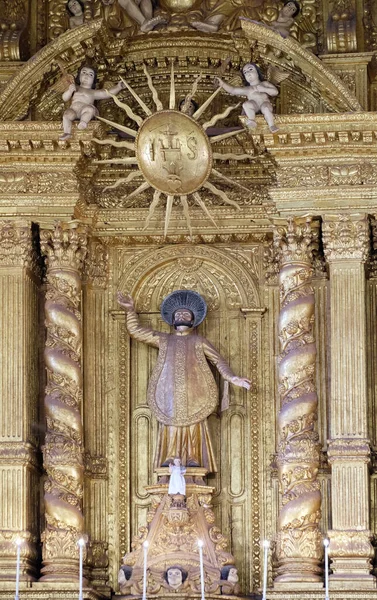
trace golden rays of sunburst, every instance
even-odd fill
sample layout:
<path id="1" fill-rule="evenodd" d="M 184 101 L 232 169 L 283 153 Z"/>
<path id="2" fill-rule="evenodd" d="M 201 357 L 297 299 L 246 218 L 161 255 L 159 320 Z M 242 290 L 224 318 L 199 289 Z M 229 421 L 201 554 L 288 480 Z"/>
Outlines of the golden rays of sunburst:
<path id="1" fill-rule="evenodd" d="M 138 194 L 150 188 L 154 189 L 153 196 L 145 222 L 144 231 L 148 226 L 156 209 L 164 197 L 166 202 L 164 232 L 167 236 L 174 200 L 178 198 L 182 206 L 190 236 L 192 236 L 192 229 L 188 198 L 192 198 L 195 204 L 199 206 L 217 229 L 218 227 L 199 191 L 203 189 L 209 191 L 223 202 L 239 210 L 239 204 L 228 197 L 225 191 L 217 187 L 209 179 L 213 176 L 229 185 L 250 193 L 246 187 L 223 174 L 219 169 L 213 167 L 213 161 L 243 160 L 253 158 L 248 154 L 221 153 L 212 151 L 212 145 L 241 133 L 240 129 L 214 136 L 208 137 L 207 130 L 238 108 L 239 104 L 227 108 L 222 112 L 215 115 L 208 121 L 200 124 L 199 119 L 222 89 L 218 87 L 197 110 L 190 116 L 177 109 L 174 70 L 173 63 L 171 67 L 170 84 L 169 109 L 164 108 L 147 68 L 143 65 L 144 72 L 156 111 L 151 110 L 127 82 L 122 80 L 126 88 L 145 114 L 144 118 L 135 113 L 129 105 L 111 94 L 114 101 L 136 125 L 137 130 L 101 117 L 96 117 L 113 128 L 124 133 L 131 139 L 118 141 L 109 138 L 93 140 L 99 145 L 109 145 L 130 153 L 125 156 L 95 161 L 97 164 L 130 165 L 137 165 L 137 169 L 131 171 L 127 177 L 120 178 L 114 183 L 103 190 L 116 189 L 142 175 L 144 181 L 131 192 L 122 198 L 128 207 Z M 194 80 L 190 94 L 186 98 L 187 103 L 195 95 L 201 75 Z"/>

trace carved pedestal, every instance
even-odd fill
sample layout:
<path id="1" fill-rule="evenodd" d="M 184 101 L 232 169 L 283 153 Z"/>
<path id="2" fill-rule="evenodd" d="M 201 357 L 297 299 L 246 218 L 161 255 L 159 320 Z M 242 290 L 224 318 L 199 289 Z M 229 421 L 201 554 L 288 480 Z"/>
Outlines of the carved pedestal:
<path id="1" fill-rule="evenodd" d="M 188 468 L 186 474 L 186 497 L 178 494 L 168 496 L 168 483 L 160 483 L 146 488 L 151 497 L 151 504 L 147 519 L 147 524 L 139 530 L 139 534 L 132 543 L 132 551 L 123 558 L 124 565 L 120 571 L 121 593 L 128 595 L 140 595 L 143 589 L 144 542 L 148 541 L 147 567 L 147 596 L 164 596 L 177 593 L 181 597 L 200 595 L 201 591 L 199 548 L 198 541 L 203 541 L 203 556 L 205 592 L 212 597 L 239 595 L 239 584 L 231 580 L 229 573 L 230 569 L 236 570 L 233 557 L 226 549 L 228 543 L 215 523 L 215 518 L 212 508 L 212 496 L 214 488 L 204 485 L 203 478 L 207 472 L 201 468 Z M 176 588 L 168 572 L 173 568 L 178 571 L 181 582 Z M 168 479 L 168 468 L 158 470 L 162 482 Z"/>
<path id="2" fill-rule="evenodd" d="M 332 467 L 332 529 L 329 533 L 330 541 L 329 551 L 332 561 L 331 583 L 348 587 L 375 587 L 375 579 L 370 575 L 372 552 L 369 507 L 369 483 L 368 466 L 370 455 L 367 422 L 365 278 L 364 263 L 368 256 L 369 242 L 369 224 L 365 215 L 344 216 L 340 215 L 327 216 L 323 226 L 323 237 L 326 257 L 330 266 L 331 324 L 331 424 L 328 456 Z"/>

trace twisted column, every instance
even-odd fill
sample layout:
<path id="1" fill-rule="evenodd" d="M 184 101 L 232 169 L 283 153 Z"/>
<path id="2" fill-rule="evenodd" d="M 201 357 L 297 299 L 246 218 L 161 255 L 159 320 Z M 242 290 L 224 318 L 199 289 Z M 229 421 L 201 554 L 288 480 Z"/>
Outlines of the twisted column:
<path id="1" fill-rule="evenodd" d="M 319 465 L 319 445 L 316 427 L 318 402 L 315 381 L 316 346 L 314 336 L 314 291 L 311 284 L 313 272 L 311 265 L 315 223 L 308 219 L 304 221 L 290 219 L 285 225 L 276 227 L 274 231 L 274 245 L 280 257 L 281 266 L 279 275 L 280 295 L 279 335 L 281 351 L 278 362 L 279 392 L 281 405 L 278 419 L 279 439 L 277 463 L 280 490 L 282 495 L 282 506 L 280 511 L 276 547 L 278 565 L 276 583 L 309 582 L 321 581 L 322 540 L 319 528 L 321 513 L 321 499 L 320 486 L 317 477 Z"/>
<path id="2" fill-rule="evenodd" d="M 82 383 L 81 360 L 82 330 L 80 309 L 81 293 L 81 272 L 83 260 L 86 254 L 87 236 L 85 229 L 75 224 L 58 224 L 53 231 L 43 231 L 41 235 L 41 249 L 47 260 L 47 283 L 45 309 L 47 336 L 45 348 L 45 360 L 47 375 L 45 395 L 46 431 L 45 444 L 43 449 L 44 465 L 47 475 L 44 494 L 46 527 L 42 535 L 43 547 L 43 580 L 73 580 L 78 578 L 78 558 L 77 541 L 83 529 L 82 499 L 83 483 L 83 447 L 80 409 L 82 401 Z"/>
<path id="3" fill-rule="evenodd" d="M 330 580 L 332 586 L 347 584 L 347 587 L 375 587 L 375 579 L 370 573 L 374 552 L 371 542 L 373 534 L 370 530 L 369 483 L 370 443 L 368 435 L 366 337 L 366 290 L 365 263 L 369 254 L 370 237 L 368 217 L 362 214 L 351 215 L 327 215 L 323 224 L 323 239 L 325 254 L 330 269 L 331 325 L 331 416 L 328 455 L 332 470 L 332 529 L 329 533 L 330 543 L 329 552 L 332 559 L 332 574 Z"/>

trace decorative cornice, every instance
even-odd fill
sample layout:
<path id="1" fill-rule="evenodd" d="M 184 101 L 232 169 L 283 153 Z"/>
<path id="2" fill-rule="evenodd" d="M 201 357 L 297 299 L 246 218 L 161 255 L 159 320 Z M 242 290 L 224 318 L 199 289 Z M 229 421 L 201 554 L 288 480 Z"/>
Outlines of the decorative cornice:
<path id="1" fill-rule="evenodd" d="M 357 260 L 364 263 L 368 258 L 370 245 L 369 224 L 367 216 L 363 214 L 349 215 L 340 214 L 338 215 L 328 215 L 324 218 L 322 231 L 325 256 L 328 262 L 332 262 L 346 260 Z"/>

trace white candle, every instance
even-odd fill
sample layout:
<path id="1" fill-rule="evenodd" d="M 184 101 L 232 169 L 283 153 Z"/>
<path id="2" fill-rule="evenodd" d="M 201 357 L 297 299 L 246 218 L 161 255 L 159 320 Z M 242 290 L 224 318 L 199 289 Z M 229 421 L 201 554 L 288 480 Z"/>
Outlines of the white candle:
<path id="1" fill-rule="evenodd" d="M 264 552 L 264 562 L 263 583 L 263 589 L 262 600 L 266 600 L 267 586 L 268 563 L 268 555 L 270 544 L 269 540 L 264 540 L 263 544 Z"/>
<path id="2" fill-rule="evenodd" d="M 328 539 L 324 539 L 323 544 L 324 542 L 325 552 L 325 600 L 329 600 L 329 543 L 330 543 Z"/>
<path id="3" fill-rule="evenodd" d="M 79 600 L 83 600 L 83 552 L 85 544 L 85 539 L 81 537 L 78 541 L 79 549 Z"/>
<path id="4" fill-rule="evenodd" d="M 19 600 L 19 592 L 20 572 L 21 551 L 21 549 L 22 539 L 18 538 L 15 541 L 17 548 L 17 556 L 16 577 L 16 583 L 15 600 Z"/>
<path id="5" fill-rule="evenodd" d="M 146 540 L 143 544 L 143 553 L 144 557 L 143 568 L 143 591 L 142 600 L 146 600 L 147 588 L 147 556 L 149 544 L 150 543 Z"/>
<path id="6" fill-rule="evenodd" d="M 204 575 L 203 553 L 203 547 L 204 543 L 203 541 L 199 539 L 198 542 L 199 551 L 200 567 L 201 590 L 201 600 L 205 600 Z"/>

